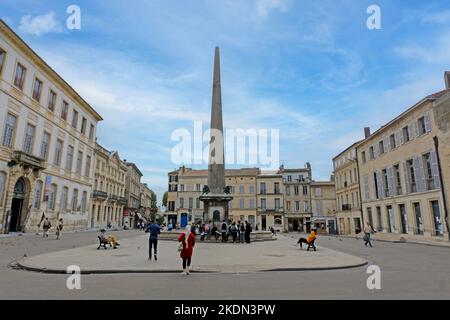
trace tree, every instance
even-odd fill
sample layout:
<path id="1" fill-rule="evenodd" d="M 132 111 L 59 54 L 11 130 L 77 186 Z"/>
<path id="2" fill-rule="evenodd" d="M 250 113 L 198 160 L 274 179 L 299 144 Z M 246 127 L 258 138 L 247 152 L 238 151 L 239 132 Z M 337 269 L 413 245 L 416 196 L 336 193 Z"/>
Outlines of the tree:
<path id="1" fill-rule="evenodd" d="M 167 208 L 168 196 L 168 191 L 167 191 L 163 194 L 162 205 Z"/>
<path id="2" fill-rule="evenodd" d="M 154 220 L 158 211 L 157 202 L 157 196 L 155 192 L 151 191 L 151 206 L 150 211 L 152 220 Z"/>

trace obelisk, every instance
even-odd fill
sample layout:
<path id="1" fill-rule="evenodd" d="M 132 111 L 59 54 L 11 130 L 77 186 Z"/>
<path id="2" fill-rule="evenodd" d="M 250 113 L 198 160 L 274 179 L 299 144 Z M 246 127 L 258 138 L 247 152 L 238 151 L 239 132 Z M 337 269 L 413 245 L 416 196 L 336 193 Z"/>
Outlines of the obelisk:
<path id="1" fill-rule="evenodd" d="M 219 48 L 215 47 L 213 81 L 212 103 L 211 112 L 211 122 L 210 127 L 211 131 L 211 135 L 209 147 L 208 172 L 208 184 L 204 190 L 200 199 L 204 204 L 204 220 L 218 222 L 228 218 L 228 202 L 234 198 L 230 194 L 225 185 L 225 164 L 223 126 L 221 90 L 220 67 L 220 61 Z"/>

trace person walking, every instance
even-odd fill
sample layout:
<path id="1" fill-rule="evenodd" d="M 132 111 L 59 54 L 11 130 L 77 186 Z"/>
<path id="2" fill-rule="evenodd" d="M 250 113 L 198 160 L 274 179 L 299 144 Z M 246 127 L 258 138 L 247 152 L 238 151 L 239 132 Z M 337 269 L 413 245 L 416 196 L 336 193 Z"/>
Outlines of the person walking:
<path id="1" fill-rule="evenodd" d="M 250 242 L 250 233 L 252 232 L 252 228 L 250 224 L 246 221 L 245 222 L 245 242 L 249 244 L 250 244 L 251 240 Z"/>
<path id="2" fill-rule="evenodd" d="M 187 225 L 185 229 L 185 232 L 180 235 L 177 241 L 181 243 L 179 248 L 180 254 L 182 261 L 183 272 L 181 273 L 184 275 L 189 275 L 189 268 L 190 268 L 193 251 L 193 247 L 195 246 L 195 237 L 192 233 L 191 230 L 191 226 Z"/>
<path id="3" fill-rule="evenodd" d="M 61 236 L 63 227 L 63 220 L 61 217 L 58 222 L 58 224 L 56 228 L 56 239 L 59 240 Z"/>
<path id="4" fill-rule="evenodd" d="M 154 258 L 156 262 L 157 260 L 157 254 L 158 236 L 160 233 L 160 226 L 157 224 L 152 220 L 149 225 L 145 231 L 146 233 L 150 232 L 149 241 L 149 256 L 148 260 L 152 260 L 152 249 L 153 247 Z"/>
<path id="5" fill-rule="evenodd" d="M 365 246 L 369 245 L 369 247 L 372 247 L 371 238 L 371 234 L 375 232 L 375 231 L 372 226 L 371 226 L 369 222 L 367 222 L 365 227 L 364 230 L 364 235 L 363 239 L 365 243 Z"/>
<path id="6" fill-rule="evenodd" d="M 240 243 L 244 243 L 245 237 L 245 227 L 244 222 L 241 222 L 239 228 L 240 229 L 239 236 Z"/>
<path id="7" fill-rule="evenodd" d="M 47 217 L 46 217 L 43 223 L 43 236 L 44 238 L 48 237 L 48 231 L 51 227 L 51 222 L 49 221 Z"/>

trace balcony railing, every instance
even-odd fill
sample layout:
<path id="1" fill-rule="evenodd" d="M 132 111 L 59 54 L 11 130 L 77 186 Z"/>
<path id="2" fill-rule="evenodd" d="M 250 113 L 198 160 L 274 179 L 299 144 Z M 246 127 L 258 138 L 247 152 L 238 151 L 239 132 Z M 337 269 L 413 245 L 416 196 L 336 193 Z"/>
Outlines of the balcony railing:
<path id="1" fill-rule="evenodd" d="M 343 204 L 342 207 L 342 211 L 350 211 L 351 209 L 351 205 L 349 204 Z"/>
<path id="2" fill-rule="evenodd" d="M 103 199 L 107 199 L 108 197 L 108 196 L 107 192 L 102 191 L 98 190 L 94 190 L 92 196 L 94 198 Z"/>
<path id="3" fill-rule="evenodd" d="M 23 151 L 14 151 L 12 158 L 9 164 L 11 166 L 17 165 L 18 164 L 24 166 L 22 167 L 27 167 L 38 170 L 42 170 L 46 168 L 46 164 L 45 160 L 35 156 L 29 154 Z"/>

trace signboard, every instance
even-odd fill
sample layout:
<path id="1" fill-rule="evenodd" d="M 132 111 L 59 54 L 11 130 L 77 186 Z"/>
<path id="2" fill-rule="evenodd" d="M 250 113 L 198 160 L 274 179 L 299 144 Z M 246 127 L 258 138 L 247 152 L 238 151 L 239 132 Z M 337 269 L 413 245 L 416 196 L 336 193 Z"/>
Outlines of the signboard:
<path id="1" fill-rule="evenodd" d="M 49 198 L 50 189 L 51 185 L 51 176 L 49 175 L 46 176 L 44 191 L 44 195 L 43 200 L 45 202 L 47 202 Z"/>

